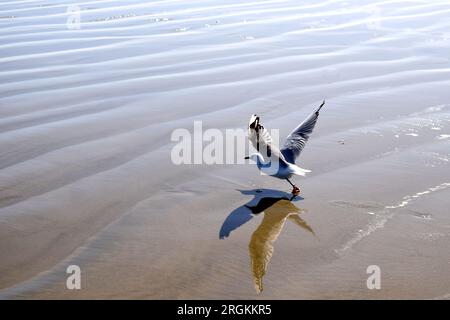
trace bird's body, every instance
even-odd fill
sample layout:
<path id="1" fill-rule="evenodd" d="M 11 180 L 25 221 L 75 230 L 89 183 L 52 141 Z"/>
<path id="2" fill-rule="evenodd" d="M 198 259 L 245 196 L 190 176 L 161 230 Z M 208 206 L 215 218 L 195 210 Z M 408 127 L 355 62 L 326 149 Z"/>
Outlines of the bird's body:
<path id="1" fill-rule="evenodd" d="M 249 133 L 249 139 L 258 152 L 253 154 L 245 158 L 254 160 L 258 168 L 262 173 L 271 176 L 281 179 L 286 179 L 293 187 L 292 194 L 298 194 L 300 190 L 288 179 L 296 175 L 306 176 L 304 175 L 311 170 L 304 169 L 296 165 L 295 161 L 303 149 L 313 130 L 318 118 L 319 112 L 325 102 L 325 100 L 315 111 L 289 134 L 284 145 L 280 150 L 272 144 L 272 140 L 267 130 L 260 124 L 258 115 L 252 115 L 250 120 L 248 129 Z"/>
<path id="2" fill-rule="evenodd" d="M 265 163 L 263 156 L 259 153 L 255 153 L 250 156 L 250 159 L 254 160 L 258 168 L 262 173 L 275 177 L 282 179 L 286 179 L 290 178 L 294 175 L 298 175 L 305 176 L 305 172 L 306 173 L 311 171 L 306 169 L 301 168 L 294 164 L 289 163 L 280 159 L 272 159 Z"/>

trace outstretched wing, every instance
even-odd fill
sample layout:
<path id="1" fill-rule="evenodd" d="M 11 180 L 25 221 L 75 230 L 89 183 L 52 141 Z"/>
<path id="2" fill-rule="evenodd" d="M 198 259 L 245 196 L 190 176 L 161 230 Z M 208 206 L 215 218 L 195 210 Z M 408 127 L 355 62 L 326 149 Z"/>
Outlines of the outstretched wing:
<path id="1" fill-rule="evenodd" d="M 326 101 L 323 101 L 321 105 L 306 119 L 297 127 L 289 134 L 284 145 L 282 149 L 280 150 L 286 160 L 294 165 L 296 159 L 299 155 L 303 149 L 311 134 L 316 124 L 319 114 L 320 109 L 322 108 Z"/>
<path id="2" fill-rule="evenodd" d="M 243 225 L 253 218 L 252 213 L 247 206 L 242 206 L 232 211 L 222 224 L 219 234 L 219 239 L 224 239 L 230 236 L 231 232 Z"/>
<path id="3" fill-rule="evenodd" d="M 260 118 L 256 115 L 252 115 L 249 122 L 248 129 L 248 137 L 253 146 L 263 157 L 265 161 L 267 161 L 274 156 L 283 160 L 285 160 L 283 155 L 277 147 L 273 145 L 271 136 L 268 131 L 260 122 Z"/>
<path id="4" fill-rule="evenodd" d="M 315 234 L 312 228 L 301 218 L 300 218 L 299 214 L 295 214 L 291 215 L 287 218 L 289 219 L 302 228 L 310 232 L 315 236 Z"/>

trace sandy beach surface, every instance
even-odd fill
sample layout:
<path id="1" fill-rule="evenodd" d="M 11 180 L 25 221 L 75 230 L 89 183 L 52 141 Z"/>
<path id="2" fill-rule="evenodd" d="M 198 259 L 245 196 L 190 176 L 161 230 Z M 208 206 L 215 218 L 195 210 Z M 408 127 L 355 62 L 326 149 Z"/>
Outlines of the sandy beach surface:
<path id="1" fill-rule="evenodd" d="M 261 1 L 216 0 L 116 1 L 111 0 L 59 1 L 1 1 L 0 6 L 0 298 L 5 299 L 120 299 L 375 299 L 450 299 L 450 1 L 265 0 Z M 202 121 L 204 128 L 245 129 L 251 114 L 258 113 L 267 128 L 279 128 L 282 139 L 325 98 L 327 102 L 313 134 L 297 163 L 313 172 L 293 179 L 302 189 L 301 197 L 291 201 L 270 199 L 289 196 L 290 186 L 284 181 L 260 175 L 253 164 L 175 165 L 171 159 L 171 133 L 179 127 L 193 131 L 194 121 Z M 81 290 L 70 290 L 66 288 L 67 266 L 76 264 L 81 270 Z M 382 289 L 367 289 L 367 266 L 380 266 Z"/>

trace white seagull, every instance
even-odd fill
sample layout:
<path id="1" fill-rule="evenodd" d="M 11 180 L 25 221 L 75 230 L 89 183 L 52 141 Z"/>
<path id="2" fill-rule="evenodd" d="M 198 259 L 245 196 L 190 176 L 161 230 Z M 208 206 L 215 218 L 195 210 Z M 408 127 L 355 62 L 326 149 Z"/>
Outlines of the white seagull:
<path id="1" fill-rule="evenodd" d="M 294 163 L 296 159 L 302 151 L 314 128 L 318 118 L 320 109 L 324 106 L 325 102 L 324 100 L 321 105 L 308 117 L 290 133 L 286 139 L 284 146 L 280 150 L 272 144 L 272 140 L 267 130 L 261 125 L 259 116 L 255 115 L 251 116 L 248 129 L 249 133 L 249 140 L 258 152 L 244 158 L 254 160 L 258 168 L 262 173 L 281 179 L 285 179 L 293 186 L 292 195 L 298 195 L 301 190 L 288 179 L 295 175 L 299 175 L 304 176 L 309 170 L 301 168 Z"/>

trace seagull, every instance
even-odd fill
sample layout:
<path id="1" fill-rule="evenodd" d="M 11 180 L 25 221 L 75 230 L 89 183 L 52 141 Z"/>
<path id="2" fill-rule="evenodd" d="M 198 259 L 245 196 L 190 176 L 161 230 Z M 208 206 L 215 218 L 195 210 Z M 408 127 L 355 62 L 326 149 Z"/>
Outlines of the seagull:
<path id="1" fill-rule="evenodd" d="M 264 174 L 278 178 L 287 180 L 293 188 L 292 193 L 295 196 L 299 195 L 301 190 L 288 179 L 295 175 L 305 176 L 305 174 L 312 171 L 300 167 L 295 164 L 295 161 L 302 151 L 312 132 L 318 119 L 319 113 L 325 102 L 324 100 L 321 105 L 309 116 L 288 135 L 282 148 L 280 150 L 272 144 L 272 139 L 268 132 L 260 122 L 260 117 L 255 114 L 251 116 L 248 127 L 248 131 L 249 139 L 253 146 L 258 152 L 245 157 L 245 159 L 250 159 L 256 162 L 258 169 Z"/>

